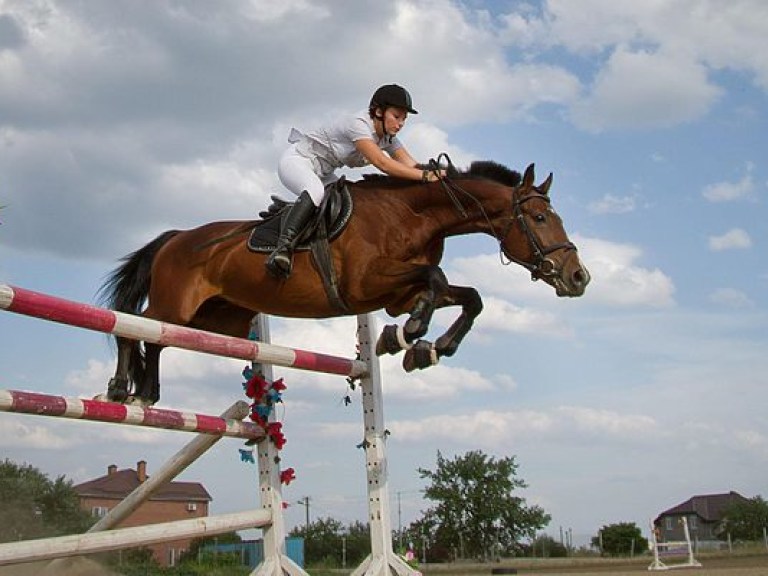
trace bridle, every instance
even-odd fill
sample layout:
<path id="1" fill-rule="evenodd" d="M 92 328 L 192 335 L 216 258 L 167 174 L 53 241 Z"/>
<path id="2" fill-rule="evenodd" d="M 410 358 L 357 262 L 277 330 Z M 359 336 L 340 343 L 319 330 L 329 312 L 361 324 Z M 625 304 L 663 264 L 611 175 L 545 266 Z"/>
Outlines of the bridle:
<path id="1" fill-rule="evenodd" d="M 476 204 L 489 226 L 492 234 L 499 244 L 500 261 L 504 265 L 508 265 L 513 262 L 527 269 L 531 274 L 531 279 L 535 281 L 541 278 L 559 277 L 561 271 L 549 255 L 559 250 L 576 251 L 576 247 L 571 241 L 559 243 L 544 247 L 539 241 L 526 220 L 522 207 L 525 202 L 534 199 L 541 199 L 550 205 L 550 199 L 548 195 L 540 192 L 537 187 L 533 187 L 534 192 L 521 197 L 519 185 L 513 188 L 513 202 L 512 207 L 513 215 L 509 218 L 503 232 L 499 235 L 481 203 L 476 197 L 451 180 L 450 176 L 441 176 L 440 159 L 444 158 L 448 167 L 447 174 L 458 173 L 446 153 L 441 153 L 437 159 L 429 160 L 428 169 L 436 174 L 443 190 L 453 202 L 459 213 L 463 218 L 467 218 L 468 214 L 458 195 L 468 198 Z M 516 221 L 519 225 L 527 239 L 534 255 L 534 262 L 530 263 L 505 254 L 503 245 Z"/>
<path id="2" fill-rule="evenodd" d="M 550 204 L 549 196 L 540 192 L 534 187 L 535 192 L 524 196 L 519 195 L 520 188 L 516 187 L 514 192 L 513 209 L 513 216 L 509 219 L 502 236 L 496 236 L 499 243 L 500 255 L 503 266 L 514 262 L 529 270 L 533 281 L 547 277 L 560 276 L 560 271 L 555 262 L 547 256 L 559 250 L 578 250 L 571 241 L 554 244 L 546 247 L 542 246 L 526 220 L 522 208 L 523 204 L 530 200 L 538 198 Z M 532 264 L 507 255 L 508 260 L 504 261 L 503 243 L 510 231 L 516 220 L 525 234 L 532 249 L 535 259 Z"/>

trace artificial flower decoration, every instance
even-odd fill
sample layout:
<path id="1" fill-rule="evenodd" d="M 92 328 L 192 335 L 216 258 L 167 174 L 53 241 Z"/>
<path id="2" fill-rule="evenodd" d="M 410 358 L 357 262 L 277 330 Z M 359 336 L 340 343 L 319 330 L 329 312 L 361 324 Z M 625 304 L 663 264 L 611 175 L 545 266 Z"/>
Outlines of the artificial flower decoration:
<path id="1" fill-rule="evenodd" d="M 250 463 L 255 463 L 254 455 L 253 454 L 253 450 L 251 450 L 239 449 L 241 461 L 243 462 Z"/>
<path id="2" fill-rule="evenodd" d="M 280 472 L 280 479 L 281 483 L 285 485 L 289 485 L 291 481 L 295 480 L 295 472 L 293 468 L 288 468 Z"/>

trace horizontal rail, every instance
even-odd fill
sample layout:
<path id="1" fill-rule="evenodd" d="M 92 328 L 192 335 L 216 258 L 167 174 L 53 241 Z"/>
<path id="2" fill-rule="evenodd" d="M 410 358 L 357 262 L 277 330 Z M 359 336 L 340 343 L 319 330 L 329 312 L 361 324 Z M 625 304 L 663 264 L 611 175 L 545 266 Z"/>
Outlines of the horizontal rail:
<path id="1" fill-rule="evenodd" d="M 15 313 L 132 339 L 216 355 L 311 371 L 357 377 L 364 376 L 368 369 L 367 364 L 359 360 L 346 358 L 252 341 L 181 326 L 64 299 L 5 284 L 0 284 L 0 308 Z"/>
<path id="2" fill-rule="evenodd" d="M 112 423 L 194 432 L 253 440 L 264 439 L 265 431 L 256 424 L 235 419 L 150 407 L 143 407 L 86 399 L 72 398 L 15 390 L 0 390 L 0 411 Z M 241 407 L 242 419 L 249 413 L 248 403 L 240 400 Z"/>
<path id="3" fill-rule="evenodd" d="M 0 566 L 25 562 L 30 562 L 95 553 L 99 552 L 195 537 L 200 538 L 240 530 L 262 527 L 272 522 L 272 512 L 263 508 L 249 511 L 205 517 L 98 532 L 0 544 Z"/>

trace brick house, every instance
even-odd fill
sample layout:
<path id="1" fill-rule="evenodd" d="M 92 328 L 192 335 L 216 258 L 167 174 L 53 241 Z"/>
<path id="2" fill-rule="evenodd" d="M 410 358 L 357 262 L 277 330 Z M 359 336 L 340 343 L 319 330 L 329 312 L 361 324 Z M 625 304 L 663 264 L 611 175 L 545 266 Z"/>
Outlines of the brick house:
<path id="1" fill-rule="evenodd" d="M 736 502 L 747 501 L 747 499 L 736 492 L 732 491 L 724 494 L 697 495 L 659 514 L 654 521 L 654 525 L 657 530 L 659 541 L 664 542 L 684 540 L 683 528 L 679 518 L 686 517 L 689 529 L 691 540 L 695 542 L 718 541 L 720 526 L 727 508 Z"/>
<path id="2" fill-rule="evenodd" d="M 173 482 L 166 484 L 132 514 L 117 526 L 121 528 L 208 516 L 211 497 L 202 484 L 195 482 Z M 80 507 L 97 517 L 102 517 L 148 478 L 146 462 L 142 460 L 137 463 L 137 468 L 120 470 L 113 464 L 108 466 L 106 475 L 73 486 L 80 499 Z M 176 564 L 181 553 L 189 549 L 191 538 L 157 544 L 148 546 L 153 552 L 155 559 L 163 566 L 172 566 Z"/>

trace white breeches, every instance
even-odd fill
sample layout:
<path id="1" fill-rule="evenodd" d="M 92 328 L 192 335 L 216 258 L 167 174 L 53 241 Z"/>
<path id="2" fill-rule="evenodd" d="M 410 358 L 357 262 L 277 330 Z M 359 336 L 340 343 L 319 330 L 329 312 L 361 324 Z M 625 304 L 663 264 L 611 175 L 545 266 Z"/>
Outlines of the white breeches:
<path id="1" fill-rule="evenodd" d="M 333 182 L 338 179 L 335 174 L 321 175 L 319 162 L 297 152 L 297 144 L 292 144 L 282 155 L 278 164 L 278 176 L 283 185 L 296 196 L 300 196 L 303 191 L 307 191 L 315 206 L 320 206 L 325 193 L 325 185 Z"/>

